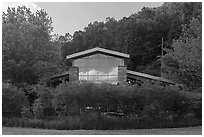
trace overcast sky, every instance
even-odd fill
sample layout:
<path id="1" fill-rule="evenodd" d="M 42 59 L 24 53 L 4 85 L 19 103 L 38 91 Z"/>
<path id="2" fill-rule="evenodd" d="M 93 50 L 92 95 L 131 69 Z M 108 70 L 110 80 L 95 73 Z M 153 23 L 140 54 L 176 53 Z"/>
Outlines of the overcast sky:
<path id="1" fill-rule="evenodd" d="M 54 30 L 53 30 L 55 34 L 63 35 L 67 32 L 68 32 L 73 35 L 74 32 L 79 30 L 83 30 L 89 23 L 93 23 L 95 21 L 105 21 L 106 17 L 112 17 L 116 19 L 117 20 L 124 18 L 122 17 L 127 17 L 133 13 L 137 13 L 139 11 L 144 7 L 157 7 L 162 5 L 162 2 L 75 2 L 77 3 L 69 2 L 32 2 L 28 3 L 22 2 L 18 3 L 14 2 L 5 3 L 4 1 L 2 8 L 4 12 L 6 10 L 8 6 L 15 7 L 19 5 L 25 5 L 30 8 L 34 12 L 37 10 L 41 9 L 45 9 L 45 10 L 51 18 L 52 17 L 53 24 Z"/>

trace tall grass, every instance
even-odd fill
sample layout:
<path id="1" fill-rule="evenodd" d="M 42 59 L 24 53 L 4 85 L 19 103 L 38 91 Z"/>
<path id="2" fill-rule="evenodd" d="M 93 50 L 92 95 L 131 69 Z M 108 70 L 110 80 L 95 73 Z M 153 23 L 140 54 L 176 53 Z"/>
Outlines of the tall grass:
<path id="1" fill-rule="evenodd" d="M 186 120 L 184 119 L 177 121 L 167 121 L 169 120 L 163 121 L 152 121 L 140 120 L 124 118 L 117 119 L 104 117 L 100 119 L 101 120 L 91 117 L 86 117 L 78 116 L 72 117 L 74 116 L 69 116 L 63 118 L 51 120 L 45 120 L 29 119 L 17 118 L 13 118 L 7 119 L 9 118 L 3 118 L 3 126 L 14 127 L 21 127 L 38 128 L 47 129 L 68 130 L 77 130 L 81 129 L 88 130 L 111 130 L 116 129 L 114 130 L 125 129 L 138 129 L 159 128 L 168 128 L 177 127 L 196 126 L 200 126 L 202 123 L 202 121 L 197 119 Z"/>

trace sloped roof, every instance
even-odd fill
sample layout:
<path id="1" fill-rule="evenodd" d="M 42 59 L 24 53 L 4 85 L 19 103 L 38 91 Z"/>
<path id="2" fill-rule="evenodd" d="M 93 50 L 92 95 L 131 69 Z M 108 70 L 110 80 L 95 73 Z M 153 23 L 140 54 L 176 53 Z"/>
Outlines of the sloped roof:
<path id="1" fill-rule="evenodd" d="M 134 75 L 132 76 L 137 76 L 150 79 L 161 81 L 168 83 L 175 84 L 173 81 L 160 77 L 155 76 L 147 74 L 134 71 L 128 70 L 127 69 L 127 74 Z"/>
<path id="2" fill-rule="evenodd" d="M 50 79 L 58 78 L 71 74 L 69 73 L 71 72 L 67 71 L 61 74 L 57 74 L 55 75 L 50 77 Z"/>
<path id="3" fill-rule="evenodd" d="M 112 55 L 115 56 L 121 57 L 124 58 L 129 58 L 129 54 L 127 54 L 119 52 L 106 49 L 97 47 L 95 48 L 94 48 L 87 50 L 76 53 L 69 55 L 66 56 L 66 59 L 71 59 L 76 58 L 89 54 L 96 52 L 99 52 Z"/>

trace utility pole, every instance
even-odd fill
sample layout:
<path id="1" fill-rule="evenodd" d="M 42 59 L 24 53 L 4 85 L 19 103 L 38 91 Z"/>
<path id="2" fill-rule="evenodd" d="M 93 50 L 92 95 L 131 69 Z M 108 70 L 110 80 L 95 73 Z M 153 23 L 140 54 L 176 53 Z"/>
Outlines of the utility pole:
<path id="1" fill-rule="evenodd" d="M 163 38 L 162 36 L 162 40 L 161 53 L 161 77 L 163 77 L 162 73 L 163 63 L 163 59 L 162 61 L 163 57 Z"/>

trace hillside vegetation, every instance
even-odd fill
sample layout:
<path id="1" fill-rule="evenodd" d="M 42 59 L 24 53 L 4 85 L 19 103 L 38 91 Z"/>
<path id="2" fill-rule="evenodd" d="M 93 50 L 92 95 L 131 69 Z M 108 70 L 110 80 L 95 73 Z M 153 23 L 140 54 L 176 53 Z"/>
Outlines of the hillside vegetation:
<path id="1" fill-rule="evenodd" d="M 3 12 L 2 17 L 2 115 L 2 125 L 7 126 L 26 127 L 56 129 L 119 129 L 142 128 L 158 128 L 171 127 L 194 126 L 202 125 L 202 9 L 202 3 L 184 2 L 186 3 L 164 3 L 161 7 L 151 8 L 145 7 L 139 12 L 123 18 L 119 20 L 109 17 L 103 22 L 96 21 L 90 24 L 81 31 L 76 31 L 72 37 L 68 32 L 64 36 L 52 35 L 52 19 L 43 9 L 34 13 L 24 6 L 16 8 L 8 8 L 7 12 Z M 65 58 L 66 55 L 96 47 L 100 47 L 130 54 L 130 59 L 127 65 L 128 69 L 158 76 L 162 76 L 182 85 L 182 89 L 177 86 L 163 86 L 157 83 L 144 83 L 140 86 L 120 85 L 115 86 L 104 83 L 99 84 L 89 83 L 62 83 L 54 88 L 46 86 L 46 81 L 49 77 L 66 71 L 69 63 Z M 161 56 L 162 48 L 162 38 L 163 40 L 163 56 Z"/>

